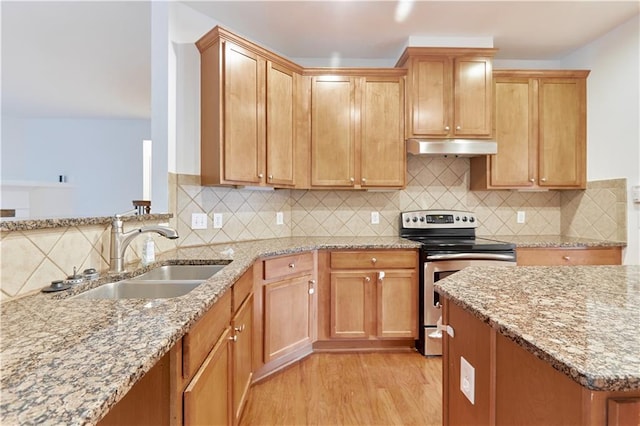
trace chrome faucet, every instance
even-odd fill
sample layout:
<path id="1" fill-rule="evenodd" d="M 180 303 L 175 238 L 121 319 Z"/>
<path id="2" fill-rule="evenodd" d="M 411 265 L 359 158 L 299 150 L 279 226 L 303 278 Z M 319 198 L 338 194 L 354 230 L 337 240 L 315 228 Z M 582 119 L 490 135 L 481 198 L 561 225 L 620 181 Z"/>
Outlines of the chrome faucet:
<path id="1" fill-rule="evenodd" d="M 179 236 L 175 229 L 165 226 L 158 225 L 146 226 L 124 233 L 123 228 L 123 222 L 121 219 L 122 215 L 115 215 L 112 221 L 111 231 L 110 252 L 110 273 L 116 273 L 123 272 L 124 262 L 124 252 L 134 238 L 142 233 L 153 232 L 157 233 L 169 239 L 177 239 Z"/>

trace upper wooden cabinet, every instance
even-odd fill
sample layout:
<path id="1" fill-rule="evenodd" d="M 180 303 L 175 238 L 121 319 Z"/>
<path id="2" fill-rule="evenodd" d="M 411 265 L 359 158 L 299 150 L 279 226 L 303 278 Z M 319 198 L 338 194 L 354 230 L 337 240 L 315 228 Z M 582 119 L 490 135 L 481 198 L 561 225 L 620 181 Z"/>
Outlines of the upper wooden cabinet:
<path id="1" fill-rule="evenodd" d="M 295 185 L 296 129 L 297 99 L 304 99 L 304 95 L 297 98 L 296 92 L 304 89 L 301 67 L 216 26 L 196 43 L 201 55 L 201 184 L 206 185 L 247 185 L 289 187 Z"/>
<path id="2" fill-rule="evenodd" d="M 405 186 L 405 154 L 403 134 L 404 100 L 404 69 L 376 70 L 375 74 L 365 76 L 342 68 L 343 75 L 312 75 L 311 89 L 311 187 L 360 188 L 383 187 L 400 188 Z"/>
<path id="3" fill-rule="evenodd" d="M 498 154 L 471 159 L 471 189 L 477 190 L 488 189 L 531 188 L 563 189 L 585 188 L 586 182 L 586 81 L 589 71 L 559 71 L 495 70 L 494 75 L 494 94 L 495 98 L 494 113 L 494 135 L 498 143 Z"/>
<path id="4" fill-rule="evenodd" d="M 487 138 L 491 137 L 492 95 L 492 61 L 497 49 L 460 49 L 408 47 L 404 52 L 396 65 L 407 69 L 407 92 L 406 137 L 452 138 Z"/>

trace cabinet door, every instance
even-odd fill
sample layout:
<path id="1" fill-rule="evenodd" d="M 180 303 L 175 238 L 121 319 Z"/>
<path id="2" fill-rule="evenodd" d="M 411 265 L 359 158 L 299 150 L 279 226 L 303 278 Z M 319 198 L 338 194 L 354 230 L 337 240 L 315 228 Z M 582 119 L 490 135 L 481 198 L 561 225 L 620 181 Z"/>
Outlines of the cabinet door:
<path id="1" fill-rule="evenodd" d="M 366 338 L 372 334 L 372 324 L 375 319 L 372 317 L 373 307 L 371 306 L 373 297 L 372 292 L 373 283 L 369 274 L 364 272 L 331 272 L 330 308 L 331 326 L 331 338 L 354 338 L 359 339 Z"/>
<path id="2" fill-rule="evenodd" d="M 232 348 L 233 356 L 233 367 L 232 371 L 233 383 L 233 406 L 234 424 L 237 424 L 242 412 L 243 407 L 247 397 L 251 381 L 252 373 L 253 308 L 253 297 L 252 295 L 247 298 L 234 317 L 232 321 L 232 330 L 234 337 Z"/>
<path id="3" fill-rule="evenodd" d="M 355 181 L 355 128 L 354 124 L 355 106 L 355 79 L 350 77 L 322 76 L 317 76 L 312 78 L 312 89 L 311 126 L 312 130 L 311 145 L 311 186 L 353 186 Z"/>
<path id="4" fill-rule="evenodd" d="M 283 356 L 312 343 L 314 335 L 313 322 L 313 303 L 314 297 L 311 290 L 313 282 L 310 274 L 289 279 L 264 285 L 264 362 L 266 363 Z"/>
<path id="5" fill-rule="evenodd" d="M 361 109 L 361 186 L 385 187 L 383 186 L 398 187 L 405 186 L 405 172 L 404 117 L 404 78 L 376 78 L 368 77 L 364 79 Z"/>
<path id="6" fill-rule="evenodd" d="M 228 394 L 230 381 L 229 344 L 230 329 L 227 328 L 214 347 L 184 392 L 184 425 L 226 425 L 231 423 L 230 410 L 230 402 Z"/>
<path id="7" fill-rule="evenodd" d="M 294 160 L 295 156 L 294 141 L 294 73 L 284 67 L 268 62 L 267 67 L 267 99 L 266 124 L 267 128 L 266 153 L 267 184 L 278 185 L 290 186 L 294 184 Z"/>
<path id="8" fill-rule="evenodd" d="M 224 51 L 224 144 L 223 173 L 225 181 L 243 183 L 261 183 L 260 174 L 264 175 L 263 165 L 264 161 L 264 139 L 265 77 L 266 61 L 256 54 L 226 41 Z"/>
<path id="9" fill-rule="evenodd" d="M 534 185 L 536 178 L 535 174 L 536 154 L 535 125 L 533 121 L 535 113 L 534 82 L 527 78 L 521 78 L 497 77 L 494 83 L 495 93 L 495 135 L 498 145 L 498 154 L 490 156 L 490 183 L 492 187 L 526 187 Z"/>
<path id="10" fill-rule="evenodd" d="M 540 79 L 539 88 L 539 185 L 554 187 L 585 187 L 586 132 L 586 79 L 560 79 L 548 78 Z"/>
<path id="11" fill-rule="evenodd" d="M 418 323 L 418 284 L 415 271 L 409 270 L 399 270 L 397 271 L 386 271 L 377 273 L 377 295 L 376 299 L 377 311 L 377 337 L 382 338 L 395 338 L 418 337 L 417 327 Z"/>
<path id="12" fill-rule="evenodd" d="M 478 57 L 461 57 L 455 59 L 454 64 L 455 79 L 454 84 L 454 123 L 450 124 L 453 128 L 455 136 L 491 136 L 492 94 L 492 62 L 490 58 Z"/>
<path id="13" fill-rule="evenodd" d="M 437 136 L 444 137 L 448 135 L 453 125 L 450 121 L 450 115 L 452 111 L 452 66 L 450 58 L 435 56 L 431 57 L 418 57 L 413 59 L 410 71 L 412 89 L 411 96 L 410 127 L 409 136 Z"/>

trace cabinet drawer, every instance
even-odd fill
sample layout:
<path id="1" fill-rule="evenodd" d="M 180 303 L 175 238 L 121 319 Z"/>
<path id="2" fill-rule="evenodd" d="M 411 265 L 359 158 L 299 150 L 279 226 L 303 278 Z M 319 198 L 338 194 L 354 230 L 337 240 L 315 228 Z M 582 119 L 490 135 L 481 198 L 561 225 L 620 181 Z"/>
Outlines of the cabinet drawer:
<path id="1" fill-rule="evenodd" d="M 587 248 L 517 248 L 517 264 L 520 266 L 552 266 L 565 265 L 569 266 L 574 265 L 621 265 L 621 247 L 593 248 L 589 247 Z"/>
<path id="2" fill-rule="evenodd" d="M 232 304 L 232 312 L 236 312 L 250 293 L 252 292 L 253 286 L 253 265 L 235 282 L 232 288 L 232 293 L 233 297 Z"/>
<path id="3" fill-rule="evenodd" d="M 194 326 L 183 338 L 183 377 L 190 378 L 198 369 L 203 361 L 225 329 L 229 325 L 231 318 L 231 291 L 227 291 L 215 304 Z"/>
<path id="4" fill-rule="evenodd" d="M 314 262 L 313 259 L 313 253 L 309 252 L 295 255 L 281 257 L 264 260 L 264 279 L 267 280 L 284 277 L 298 275 L 305 272 L 313 271 Z"/>
<path id="5" fill-rule="evenodd" d="M 417 251 L 399 250 L 386 250 L 382 251 L 335 251 L 331 253 L 331 269 L 369 269 L 373 268 L 377 269 L 384 268 L 416 268 L 418 265 Z"/>

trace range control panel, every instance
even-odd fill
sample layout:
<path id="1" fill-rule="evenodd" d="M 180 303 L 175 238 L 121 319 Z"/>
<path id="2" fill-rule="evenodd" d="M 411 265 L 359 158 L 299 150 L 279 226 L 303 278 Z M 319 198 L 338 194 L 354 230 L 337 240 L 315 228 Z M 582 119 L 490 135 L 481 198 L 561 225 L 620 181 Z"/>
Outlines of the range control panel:
<path id="1" fill-rule="evenodd" d="M 477 228 L 477 220 L 475 214 L 467 211 L 447 210 L 420 210 L 418 211 L 402 212 L 401 217 L 402 227 L 406 229 L 448 228 Z"/>

